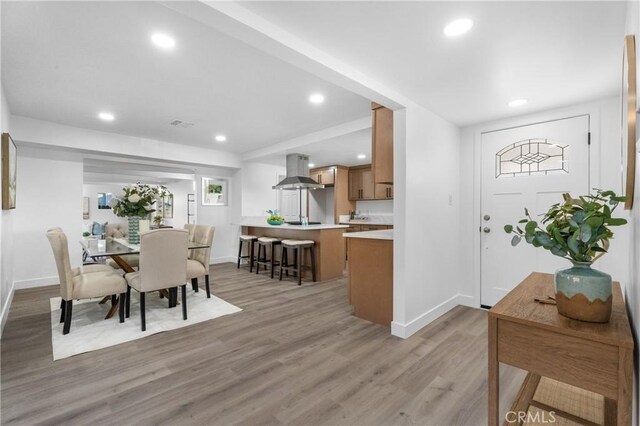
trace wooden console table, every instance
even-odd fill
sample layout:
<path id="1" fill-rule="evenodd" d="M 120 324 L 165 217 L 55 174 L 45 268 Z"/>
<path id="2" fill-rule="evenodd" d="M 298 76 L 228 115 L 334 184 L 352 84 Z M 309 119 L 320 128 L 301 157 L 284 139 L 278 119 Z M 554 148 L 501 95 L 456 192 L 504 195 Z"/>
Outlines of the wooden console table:
<path id="1" fill-rule="evenodd" d="M 631 425 L 633 365 L 633 339 L 626 310 L 619 283 L 613 282 L 613 307 L 611 321 L 605 324 L 581 322 L 564 317 L 557 313 L 556 306 L 535 302 L 534 298 L 544 299 L 554 295 L 553 274 L 532 273 L 488 312 L 489 330 L 488 342 L 489 368 L 488 381 L 489 391 L 488 422 L 490 426 L 496 426 L 500 423 L 499 398 L 499 363 L 502 362 L 531 372 L 520 394 L 533 396 L 534 389 L 528 389 L 542 376 L 550 378 L 603 395 L 605 424 Z M 526 411 L 528 404 L 519 404 Z"/>

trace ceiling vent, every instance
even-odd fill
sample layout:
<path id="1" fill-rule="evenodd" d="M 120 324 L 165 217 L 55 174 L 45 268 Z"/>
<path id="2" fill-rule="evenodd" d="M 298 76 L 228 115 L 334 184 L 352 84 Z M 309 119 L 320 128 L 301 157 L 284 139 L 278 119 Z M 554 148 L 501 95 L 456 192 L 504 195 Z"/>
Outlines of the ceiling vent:
<path id="1" fill-rule="evenodd" d="M 180 120 L 174 120 L 168 124 L 170 124 L 172 126 L 183 128 L 189 128 L 194 126 L 195 125 L 194 123 L 184 122 Z"/>

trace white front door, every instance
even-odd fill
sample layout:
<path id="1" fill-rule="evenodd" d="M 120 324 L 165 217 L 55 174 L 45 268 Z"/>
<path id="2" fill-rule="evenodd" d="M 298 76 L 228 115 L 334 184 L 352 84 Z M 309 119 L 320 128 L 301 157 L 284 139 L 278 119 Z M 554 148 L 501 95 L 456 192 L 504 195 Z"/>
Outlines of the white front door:
<path id="1" fill-rule="evenodd" d="M 503 229 L 506 224 L 516 225 L 524 216 L 525 206 L 534 218 L 547 211 L 551 205 L 562 201 L 562 194 L 568 192 L 575 196 L 589 194 L 589 115 L 580 116 L 485 133 L 481 137 L 481 305 L 492 306 L 532 272 L 552 272 L 567 265 L 566 261 L 541 248 L 535 248 L 524 242 L 513 248 L 510 243 L 512 236 L 505 233 Z"/>

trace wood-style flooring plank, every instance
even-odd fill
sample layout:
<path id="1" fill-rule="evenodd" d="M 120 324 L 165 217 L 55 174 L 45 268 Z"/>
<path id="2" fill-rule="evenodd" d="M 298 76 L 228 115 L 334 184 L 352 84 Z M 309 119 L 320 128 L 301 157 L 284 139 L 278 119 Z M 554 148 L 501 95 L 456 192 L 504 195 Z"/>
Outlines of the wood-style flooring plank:
<path id="1" fill-rule="evenodd" d="M 391 336 L 388 328 L 356 318 L 347 302 L 346 279 L 315 283 L 271 280 L 267 274 L 254 275 L 231 264 L 213 265 L 211 272 L 213 294 L 242 308 L 242 312 L 54 362 L 51 349 L 49 298 L 58 295 L 56 286 L 16 291 L 1 342 L 1 424 L 208 425 L 434 425 L 485 424 L 487 416 L 487 323 L 485 311 L 458 306 L 407 340 Z M 508 407 L 524 377 L 524 373 L 502 365 L 501 374 L 502 405 Z"/>

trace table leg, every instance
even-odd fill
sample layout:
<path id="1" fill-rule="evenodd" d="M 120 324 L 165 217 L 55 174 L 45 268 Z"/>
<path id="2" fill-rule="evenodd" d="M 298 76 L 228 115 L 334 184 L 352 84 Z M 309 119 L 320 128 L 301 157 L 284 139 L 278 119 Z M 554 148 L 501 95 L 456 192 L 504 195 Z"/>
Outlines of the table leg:
<path id="1" fill-rule="evenodd" d="M 117 310 L 120 302 L 119 298 L 118 296 L 115 300 L 115 302 L 114 303 L 112 298 L 112 304 L 110 309 L 105 317 L 105 319 L 109 319 L 109 318 L 113 317 L 113 316 Z"/>
<path id="2" fill-rule="evenodd" d="M 497 335 L 498 329 L 498 319 L 489 315 L 488 320 L 489 321 L 488 328 L 488 426 L 499 426 L 499 371 Z"/>
<path id="3" fill-rule="evenodd" d="M 619 347 L 618 386 L 617 411 L 617 425 L 622 426 L 631 425 L 632 419 L 632 406 L 633 384 L 633 373 L 634 369 L 633 364 L 633 352 L 631 348 Z"/>
<path id="4" fill-rule="evenodd" d="M 112 255 L 111 257 L 118 266 L 126 273 L 135 272 L 135 270 L 121 257 L 117 255 Z M 120 303 L 119 297 L 114 304 L 113 302 L 106 316 L 105 315 L 105 319 L 109 319 L 114 315 L 118 308 L 118 304 Z M 108 299 L 107 295 L 100 303 L 104 303 Z"/>
<path id="5" fill-rule="evenodd" d="M 604 398 L 604 426 L 615 426 L 617 423 L 617 405 L 616 401 L 608 398 Z"/>

